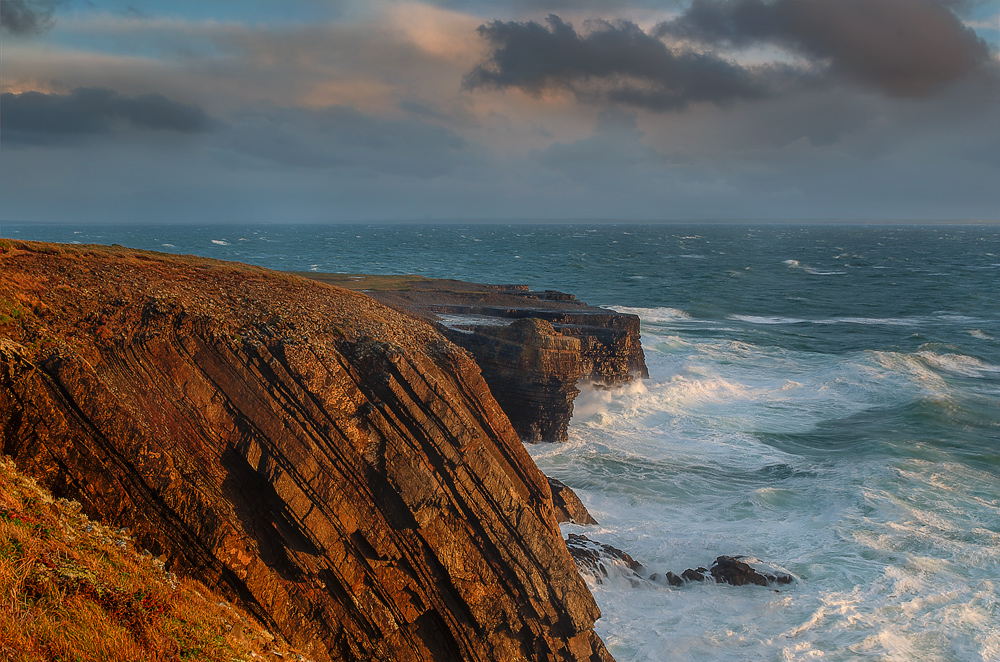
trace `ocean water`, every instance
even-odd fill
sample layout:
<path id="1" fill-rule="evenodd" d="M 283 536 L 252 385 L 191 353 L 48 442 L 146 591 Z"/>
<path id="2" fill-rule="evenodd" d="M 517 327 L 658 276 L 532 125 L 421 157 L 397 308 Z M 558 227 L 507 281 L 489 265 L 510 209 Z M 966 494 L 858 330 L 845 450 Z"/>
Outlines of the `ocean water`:
<path id="1" fill-rule="evenodd" d="M 530 452 L 543 471 L 574 487 L 600 525 L 564 527 L 625 550 L 654 572 L 709 565 L 719 554 L 747 555 L 764 566 L 792 574 L 798 581 L 781 587 L 632 584 L 618 577 L 591 586 L 603 613 L 596 627 L 619 662 L 770 660 L 1000 661 L 1000 226 L 572 225 L 141 226 L 5 225 L 0 229 L 2 236 L 88 243 L 107 243 L 238 260 L 280 269 L 366 273 L 409 273 L 564 290 L 588 302 L 639 315 L 650 379 L 613 391 L 586 389 L 578 401 L 568 443 L 531 446 Z"/>

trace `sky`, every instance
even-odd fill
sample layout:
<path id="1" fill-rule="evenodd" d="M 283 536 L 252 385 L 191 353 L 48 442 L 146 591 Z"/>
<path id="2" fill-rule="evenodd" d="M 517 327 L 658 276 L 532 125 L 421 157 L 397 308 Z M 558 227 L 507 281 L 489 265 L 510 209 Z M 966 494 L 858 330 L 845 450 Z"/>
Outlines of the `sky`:
<path id="1" fill-rule="evenodd" d="M 33 222 L 333 222 L 447 219 L 480 220 L 1000 220 L 1000 0 L 170 0 L 1 0 L 0 16 L 0 220 Z"/>

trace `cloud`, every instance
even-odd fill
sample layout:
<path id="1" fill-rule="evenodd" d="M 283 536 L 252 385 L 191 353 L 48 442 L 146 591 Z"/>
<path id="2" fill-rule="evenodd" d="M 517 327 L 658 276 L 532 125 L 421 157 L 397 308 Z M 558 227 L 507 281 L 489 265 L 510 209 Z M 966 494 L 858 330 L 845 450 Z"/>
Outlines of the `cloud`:
<path id="1" fill-rule="evenodd" d="M 739 100 L 765 98 L 795 77 L 793 70 L 783 66 L 745 67 L 710 53 L 673 49 L 629 21 L 589 21 L 589 33 L 581 34 L 557 15 L 549 14 L 544 26 L 536 22 L 495 21 L 479 26 L 478 31 L 492 49 L 488 57 L 464 77 L 464 89 L 486 88 L 518 88 L 532 95 L 540 95 L 549 90 L 569 90 L 580 100 L 621 103 L 657 111 L 682 110 L 691 103 L 702 102 L 725 105 Z"/>
<path id="2" fill-rule="evenodd" d="M 4 136 L 9 142 L 42 144 L 58 142 L 87 135 L 110 134 L 116 127 L 127 126 L 138 129 L 173 131 L 183 133 L 198 133 L 208 131 L 213 121 L 197 106 L 178 103 L 158 94 L 126 96 L 106 88 L 77 88 L 66 94 L 48 94 L 32 91 L 2 94 Z"/>
<path id="3" fill-rule="evenodd" d="M 235 117 L 227 137 L 228 145 L 235 151 L 279 165 L 310 169 L 351 169 L 355 175 L 389 174 L 425 178 L 430 178 L 453 172 L 461 165 L 470 163 L 469 147 L 463 139 L 449 129 L 417 119 L 394 119 L 367 114 L 348 106 L 333 106 L 321 109 L 271 108 L 246 111 Z"/>
<path id="4" fill-rule="evenodd" d="M 54 22 L 53 16 L 57 5 L 61 3 L 57 0 L 4 0 L 0 17 L 0 30 L 15 35 L 35 35 L 45 32 L 51 28 Z"/>
<path id="5" fill-rule="evenodd" d="M 896 96 L 920 97 L 933 94 L 949 83 L 966 76 L 990 59 L 989 49 L 973 30 L 965 26 L 951 9 L 957 3 L 944 0 L 776 0 L 694 0 L 688 10 L 676 19 L 661 24 L 653 31 L 656 36 L 693 41 L 706 45 L 737 48 L 765 44 L 781 47 L 802 55 L 818 64 L 828 63 L 832 72 Z"/>
<path id="6" fill-rule="evenodd" d="M 642 142 L 643 133 L 638 127 L 636 114 L 613 108 L 599 113 L 595 132 L 592 136 L 569 143 L 556 142 L 543 150 L 534 152 L 533 156 L 538 163 L 548 168 L 565 174 L 575 181 L 606 188 L 612 178 L 618 179 L 620 183 L 634 183 L 636 174 L 646 170 L 658 170 L 668 165 L 665 157 Z"/>

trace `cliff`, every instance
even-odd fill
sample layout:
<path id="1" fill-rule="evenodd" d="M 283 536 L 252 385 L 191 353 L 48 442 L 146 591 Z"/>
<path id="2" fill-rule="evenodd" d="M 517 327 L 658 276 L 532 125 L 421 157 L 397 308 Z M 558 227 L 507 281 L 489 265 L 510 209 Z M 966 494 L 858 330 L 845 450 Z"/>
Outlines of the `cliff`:
<path id="1" fill-rule="evenodd" d="M 565 441 L 575 399 L 579 392 L 577 385 L 581 380 L 610 387 L 648 376 L 640 341 L 638 316 L 589 306 L 573 296 L 552 290 L 533 292 L 523 285 L 486 285 L 461 281 L 405 276 L 358 276 L 302 272 L 302 276 L 357 289 L 390 306 L 438 323 L 443 334 L 473 355 L 491 391 L 523 441 Z"/>
<path id="2" fill-rule="evenodd" d="M 316 660 L 610 660 L 592 626 L 599 613 L 565 547 L 553 514 L 549 484 L 536 469 L 468 354 L 443 338 L 432 326 L 381 305 L 365 296 L 284 274 L 228 263 L 95 246 L 73 247 L 0 240 L 0 420 L 3 452 L 59 496 L 78 499 L 87 515 L 130 530 L 139 545 L 165 557 L 167 565 L 221 591 Z"/>

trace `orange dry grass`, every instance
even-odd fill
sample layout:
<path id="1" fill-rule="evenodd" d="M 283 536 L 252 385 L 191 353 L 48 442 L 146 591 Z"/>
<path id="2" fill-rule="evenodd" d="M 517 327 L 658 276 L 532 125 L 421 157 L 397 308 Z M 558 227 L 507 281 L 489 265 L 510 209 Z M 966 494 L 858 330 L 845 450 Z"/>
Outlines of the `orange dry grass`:
<path id="1" fill-rule="evenodd" d="M 305 660 L 255 623 L 250 617 L 219 599 L 199 583 L 167 573 L 160 562 L 147 554 L 136 554 L 124 530 L 112 529 L 90 521 L 75 501 L 55 500 L 32 480 L 21 475 L 10 461 L 0 456 L 0 660 L 14 662 L 164 661 Z"/>

